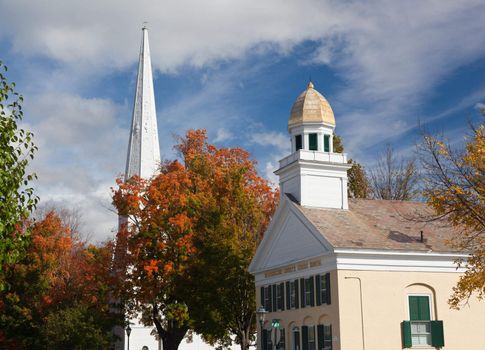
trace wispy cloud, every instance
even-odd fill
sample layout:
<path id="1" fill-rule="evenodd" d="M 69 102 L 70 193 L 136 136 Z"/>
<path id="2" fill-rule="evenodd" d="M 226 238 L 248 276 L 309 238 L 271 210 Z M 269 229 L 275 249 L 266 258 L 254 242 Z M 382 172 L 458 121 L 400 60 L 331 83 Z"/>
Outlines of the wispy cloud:
<path id="1" fill-rule="evenodd" d="M 206 128 L 213 142 L 239 144 L 251 149 L 269 179 L 276 180 L 272 173 L 279 159 L 289 152 L 289 139 L 284 132 L 286 117 L 272 122 L 257 117 L 254 109 L 272 106 L 248 106 L 242 92 L 256 89 L 257 83 L 269 78 L 267 71 L 278 58 L 298 57 L 293 64 L 308 67 L 322 75 L 320 68 L 326 66 L 339 82 L 330 89 L 332 106 L 336 113 L 337 131 L 344 136 L 346 150 L 359 159 L 372 158 L 369 149 L 391 140 L 397 140 L 414 128 L 418 120 L 429 122 L 443 120 L 465 108 L 484 105 L 483 87 L 462 97 L 452 106 L 444 106 L 432 115 L 422 115 L 421 106 L 433 95 L 435 87 L 457 69 L 485 56 L 484 2 L 480 0 L 457 1 L 445 0 L 393 2 L 375 0 L 366 2 L 305 0 L 294 2 L 243 0 L 205 2 L 172 0 L 162 3 L 144 0 L 138 2 L 98 1 L 70 2 L 55 0 L 41 2 L 0 0 L 0 48 L 23 65 L 18 69 L 20 82 L 26 87 L 27 123 L 35 132 L 40 151 L 33 165 L 39 174 L 38 188 L 42 197 L 82 203 L 92 230 L 102 235 L 116 220 L 100 208 L 109 202 L 109 187 L 114 177 L 123 169 L 133 91 L 130 86 L 119 90 L 123 97 L 109 99 L 103 89 L 109 89 L 105 81 L 120 74 L 129 75 L 137 60 L 142 21 L 149 21 L 152 62 L 156 71 L 183 77 L 185 73 L 201 78 L 179 89 L 171 101 L 157 99 L 161 146 L 165 157 L 172 157 L 173 134 L 182 134 L 189 128 Z M 309 53 L 297 52 L 304 43 L 312 43 Z M 260 88 L 267 101 L 276 91 Z M 328 92 L 326 86 L 316 86 L 325 96 Z M 286 84 L 278 89 L 289 89 Z"/>

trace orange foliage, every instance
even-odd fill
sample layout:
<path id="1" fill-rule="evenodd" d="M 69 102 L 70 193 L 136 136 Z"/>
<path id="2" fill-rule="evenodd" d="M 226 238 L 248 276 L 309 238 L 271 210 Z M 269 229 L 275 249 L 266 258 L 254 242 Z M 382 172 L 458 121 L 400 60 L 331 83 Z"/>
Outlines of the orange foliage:
<path id="1" fill-rule="evenodd" d="M 165 305 L 183 295 L 183 291 L 175 292 L 180 280 L 191 279 L 186 274 L 187 268 L 194 262 L 192 258 L 197 250 L 194 241 L 204 235 L 211 234 L 211 227 L 218 223 L 235 233 L 231 242 L 241 253 L 252 254 L 267 225 L 274 210 L 278 195 L 271 187 L 268 182 L 257 175 L 255 164 L 249 157 L 249 153 L 239 148 L 217 148 L 207 142 L 206 132 L 202 130 L 189 130 L 186 135 L 175 148 L 181 155 L 182 161 L 168 161 L 162 164 L 158 175 L 149 180 L 143 180 L 136 176 L 126 181 L 117 180 L 118 189 L 113 189 L 113 203 L 118 210 L 119 214 L 126 217 L 130 224 L 122 229 L 118 235 L 117 244 L 125 249 L 117 254 L 117 263 L 126 266 L 119 271 L 125 274 L 125 296 L 129 299 L 135 298 L 139 305 L 152 305 L 156 300 Z M 244 235 L 256 235 L 250 239 L 245 239 Z"/>

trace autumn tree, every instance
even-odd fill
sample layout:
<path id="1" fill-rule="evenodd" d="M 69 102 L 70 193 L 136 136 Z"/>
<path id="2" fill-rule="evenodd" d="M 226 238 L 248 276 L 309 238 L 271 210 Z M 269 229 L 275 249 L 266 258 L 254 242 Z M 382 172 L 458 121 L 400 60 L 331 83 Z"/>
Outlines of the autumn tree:
<path id="1" fill-rule="evenodd" d="M 418 193 L 418 172 L 415 159 L 401 159 L 397 158 L 391 145 L 387 145 L 385 151 L 379 155 L 375 166 L 368 171 L 368 175 L 372 197 L 376 199 L 393 200 L 410 200 L 415 199 Z"/>
<path id="2" fill-rule="evenodd" d="M 199 210 L 195 227 L 193 263 L 189 267 L 190 280 L 186 289 L 191 296 L 187 300 L 194 330 L 212 343 L 217 342 L 221 345 L 229 345 L 234 337 L 243 350 L 247 350 L 252 343 L 255 330 L 255 297 L 254 278 L 247 270 L 276 206 L 278 195 L 271 188 L 266 180 L 258 176 L 254 162 L 250 160 L 248 153 L 241 149 L 216 148 L 208 143 L 204 132 L 197 131 L 188 133 L 177 147 L 184 161 L 186 169 L 196 177 L 198 183 L 204 183 L 206 203 Z"/>
<path id="3" fill-rule="evenodd" d="M 28 161 L 33 158 L 34 153 L 37 149 L 32 140 L 32 133 L 19 127 L 19 123 L 23 117 L 22 105 L 23 99 L 15 90 L 15 84 L 9 82 L 4 74 L 8 69 L 0 60 L 0 290 L 6 288 L 3 274 L 5 264 L 11 264 L 19 259 L 25 245 L 27 232 L 23 229 L 21 222 L 32 212 L 38 200 L 29 184 L 35 175 L 26 173 Z"/>
<path id="4" fill-rule="evenodd" d="M 249 158 L 249 154 L 241 149 L 216 148 L 208 143 L 205 131 L 188 131 L 177 147 L 182 159 L 163 163 L 159 174 L 149 181 L 134 177 L 125 182 L 119 181 L 119 187 L 114 193 L 113 201 L 120 215 L 128 218 L 130 223 L 120 230 L 118 242 L 126 242 L 126 287 L 120 297 L 134 315 L 141 313 L 146 324 L 154 324 L 166 350 L 176 349 L 190 327 L 212 342 L 230 339 L 226 336 L 233 333 L 246 350 L 254 330 L 254 281 L 246 269 L 274 209 L 275 195 L 266 181 L 257 176 L 254 164 Z"/>
<path id="5" fill-rule="evenodd" d="M 348 179 L 348 196 L 352 198 L 368 198 L 370 194 L 370 187 L 368 178 L 365 171 L 364 167 L 353 159 L 349 159 L 348 162 L 351 166 L 347 173 Z M 344 147 L 342 138 L 338 135 L 335 134 L 333 138 L 333 148 L 334 152 L 339 153 L 344 153 Z"/>
<path id="6" fill-rule="evenodd" d="M 111 247 L 87 247 L 71 238 L 70 230 L 54 212 L 49 212 L 43 219 L 33 223 L 27 222 L 31 229 L 30 242 L 21 259 L 14 264 L 6 264 L 5 275 L 9 288 L 0 293 L 0 348 L 11 349 L 45 348 L 54 349 L 64 349 L 68 348 L 79 349 L 105 349 L 111 337 L 110 329 L 116 322 L 116 316 L 110 312 L 108 300 L 109 280 L 108 268 L 111 257 Z M 94 329 L 98 331 L 83 335 L 90 342 L 90 346 L 81 347 L 75 344 L 82 335 L 83 326 L 86 329 Z M 74 323 L 75 327 L 70 326 Z"/>
<path id="7" fill-rule="evenodd" d="M 475 291 L 480 299 L 485 298 L 485 127 L 483 123 L 476 127 L 471 125 L 471 131 L 462 148 L 452 146 L 441 136 L 435 136 L 425 133 L 419 149 L 421 164 L 423 169 L 424 185 L 423 196 L 438 215 L 427 219 L 447 219 L 452 226 L 456 227 L 458 234 L 448 243 L 471 254 L 469 258 L 458 261 L 459 265 L 465 267 L 466 271 L 460 278 L 457 284 L 453 289 L 454 293 L 449 302 L 452 307 L 459 308 L 462 302 L 467 300 Z"/>

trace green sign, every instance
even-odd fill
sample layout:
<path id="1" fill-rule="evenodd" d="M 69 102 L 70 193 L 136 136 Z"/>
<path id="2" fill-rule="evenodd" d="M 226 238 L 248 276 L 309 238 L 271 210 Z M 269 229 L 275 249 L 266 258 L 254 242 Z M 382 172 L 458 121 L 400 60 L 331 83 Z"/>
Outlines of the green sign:
<path id="1" fill-rule="evenodd" d="M 278 319 L 273 319 L 272 322 L 272 328 L 274 328 L 279 329 L 280 327 L 280 320 Z"/>

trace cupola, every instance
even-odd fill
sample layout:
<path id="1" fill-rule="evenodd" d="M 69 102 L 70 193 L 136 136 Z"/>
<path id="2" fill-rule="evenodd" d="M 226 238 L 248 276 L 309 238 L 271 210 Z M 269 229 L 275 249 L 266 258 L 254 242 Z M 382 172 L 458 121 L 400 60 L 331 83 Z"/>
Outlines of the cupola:
<path id="1" fill-rule="evenodd" d="M 291 136 L 292 144 L 291 150 L 294 152 L 301 149 L 313 151 L 333 152 L 333 132 L 335 128 L 335 120 L 333 111 L 330 105 L 323 95 L 318 92 L 314 87 L 313 83 L 309 82 L 306 90 L 301 93 L 293 104 L 288 122 L 288 130 Z"/>
<path id="2" fill-rule="evenodd" d="M 280 192 L 292 195 L 302 206 L 328 208 L 348 209 L 347 190 L 347 171 L 350 167 L 347 162 L 346 154 L 333 153 L 333 137 L 336 124 L 333 111 L 327 99 L 315 89 L 311 81 L 305 90 L 297 98 L 291 109 L 288 125 L 288 130 L 291 136 L 291 154 L 279 161 L 280 168 L 274 173 L 280 178 Z"/>

